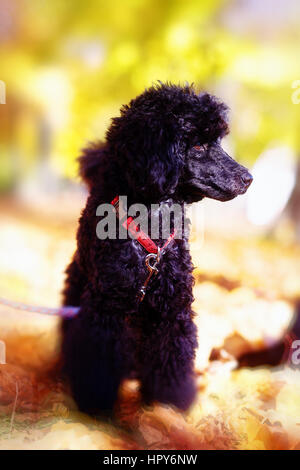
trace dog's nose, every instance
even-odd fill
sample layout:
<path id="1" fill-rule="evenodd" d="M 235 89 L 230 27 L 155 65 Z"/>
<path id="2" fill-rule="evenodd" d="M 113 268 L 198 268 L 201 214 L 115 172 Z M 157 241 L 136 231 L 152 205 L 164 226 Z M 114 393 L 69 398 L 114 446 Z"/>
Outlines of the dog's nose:
<path id="1" fill-rule="evenodd" d="M 247 187 L 249 187 L 253 180 L 253 179 L 252 175 L 248 172 L 244 173 L 243 173 L 241 177 L 243 182 L 244 182 Z"/>

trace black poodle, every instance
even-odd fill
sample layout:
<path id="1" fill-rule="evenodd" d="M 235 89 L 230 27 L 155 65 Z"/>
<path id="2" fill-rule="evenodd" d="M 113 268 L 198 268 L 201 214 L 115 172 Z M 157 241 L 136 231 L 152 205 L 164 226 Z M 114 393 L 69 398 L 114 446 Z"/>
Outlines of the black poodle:
<path id="1" fill-rule="evenodd" d="M 248 171 L 225 153 L 220 144 L 221 138 L 228 133 L 227 107 L 213 96 L 206 93 L 197 94 L 192 87 L 159 84 L 148 89 L 121 109 L 121 115 L 113 119 L 104 143 L 93 145 L 84 151 L 80 161 L 80 174 L 89 187 L 90 193 L 79 222 L 77 237 L 77 250 L 68 268 L 64 296 L 64 305 L 80 306 L 80 313 L 74 318 L 64 320 L 62 354 L 65 372 L 71 385 L 72 392 L 80 410 L 93 414 L 112 411 L 122 379 L 134 376 L 140 380 L 142 398 L 145 403 L 158 402 L 172 404 L 183 410 L 189 407 L 195 397 L 195 387 L 193 365 L 197 340 L 192 308 L 193 269 L 186 232 L 182 238 L 174 238 L 155 262 L 158 272 L 145 287 L 149 272 L 144 262 L 149 251 L 132 237 L 98 239 L 96 229 L 99 218 L 96 214 L 97 208 L 102 203 L 108 204 L 118 196 L 126 194 L 128 204 L 143 203 L 150 212 L 151 204 L 170 203 L 184 204 L 198 201 L 205 197 L 226 201 L 246 192 L 252 180 Z M 161 236 L 151 240 L 159 247 L 164 246 L 165 240 Z M 143 300 L 139 293 L 143 285 L 146 293 Z"/>

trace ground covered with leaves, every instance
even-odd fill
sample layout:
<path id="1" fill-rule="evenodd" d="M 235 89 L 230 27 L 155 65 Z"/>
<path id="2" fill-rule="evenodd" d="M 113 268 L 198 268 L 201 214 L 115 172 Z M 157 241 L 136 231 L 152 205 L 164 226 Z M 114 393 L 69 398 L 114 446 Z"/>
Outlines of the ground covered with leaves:
<path id="1" fill-rule="evenodd" d="M 254 351 L 273 343 L 281 337 L 291 320 L 300 291 L 300 249 L 293 243 L 259 237 L 235 238 L 206 233 L 204 243 L 199 244 L 196 233 L 192 238 L 192 249 L 196 278 L 194 307 L 199 338 L 196 366 L 199 393 L 196 402 L 186 415 L 170 407 L 157 404 L 148 408 L 141 406 L 137 383 L 133 381 L 123 383 L 114 420 L 104 422 L 79 414 L 59 376 L 52 371 L 59 354 L 58 319 L 20 312 L 4 306 L 0 307 L 0 339 L 6 344 L 6 364 L 0 365 L 0 449 L 300 449 L 300 371 L 281 366 L 251 369 L 237 368 L 237 359 L 242 352 Z M 0 231 L 0 278 L 1 295 L 16 300 L 50 306 L 58 305 L 64 268 L 74 248 L 74 220 L 28 213 L 7 201 L 1 208 Z M 217 351 L 213 361 L 211 354 Z"/>

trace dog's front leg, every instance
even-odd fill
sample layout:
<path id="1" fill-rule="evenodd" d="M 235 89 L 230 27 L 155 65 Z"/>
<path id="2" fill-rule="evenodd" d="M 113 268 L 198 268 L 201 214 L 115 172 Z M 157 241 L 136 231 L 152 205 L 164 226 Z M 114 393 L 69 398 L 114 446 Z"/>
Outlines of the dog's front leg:
<path id="1" fill-rule="evenodd" d="M 144 322 L 143 331 L 143 336 L 140 348 L 140 367 L 141 391 L 143 399 L 147 404 L 155 401 L 174 405 L 182 410 L 188 409 L 194 399 L 196 391 L 194 376 L 194 362 L 195 350 L 197 345 L 196 332 L 196 328 L 192 320 L 192 314 L 190 309 L 179 313 L 172 319 L 160 315 L 160 321 L 151 323 L 150 318 L 157 317 L 157 315 L 152 315 L 150 309 L 144 309 L 143 316 L 148 319 Z"/>

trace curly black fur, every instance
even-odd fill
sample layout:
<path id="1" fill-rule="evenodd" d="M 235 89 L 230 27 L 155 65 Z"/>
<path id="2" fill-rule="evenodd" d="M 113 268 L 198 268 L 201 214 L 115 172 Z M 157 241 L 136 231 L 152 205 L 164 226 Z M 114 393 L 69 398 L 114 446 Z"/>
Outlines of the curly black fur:
<path id="1" fill-rule="evenodd" d="M 227 200 L 245 192 L 251 181 L 248 171 L 229 157 L 220 147 L 220 140 L 228 131 L 226 106 L 208 93 L 196 94 L 191 86 L 182 87 L 169 84 L 160 84 L 149 89 L 121 109 L 121 115 L 113 119 L 107 134 L 106 142 L 93 145 L 84 151 L 80 161 L 80 173 L 90 190 L 88 201 L 80 219 L 77 237 L 77 250 L 67 270 L 67 278 L 64 293 L 64 305 L 80 306 L 79 316 L 63 322 L 63 341 L 62 352 L 65 371 L 69 379 L 75 399 L 80 409 L 89 413 L 111 411 L 116 400 L 120 381 L 134 372 L 140 381 L 142 397 L 146 403 L 157 401 L 175 405 L 181 409 L 187 409 L 194 399 L 195 393 L 193 362 L 197 341 L 192 309 L 193 268 L 187 238 L 175 240 L 162 257 L 157 277 L 153 279 L 143 302 L 139 303 L 136 296 L 147 275 L 144 263 L 146 252 L 134 239 L 100 240 L 96 237 L 96 210 L 99 204 L 108 203 L 117 195 L 128 195 L 128 205 L 138 202 L 143 203 L 150 209 L 151 204 L 169 200 L 180 204 L 199 200 L 206 196 L 221 200 Z M 160 246 L 165 242 L 159 238 L 156 242 Z"/>

